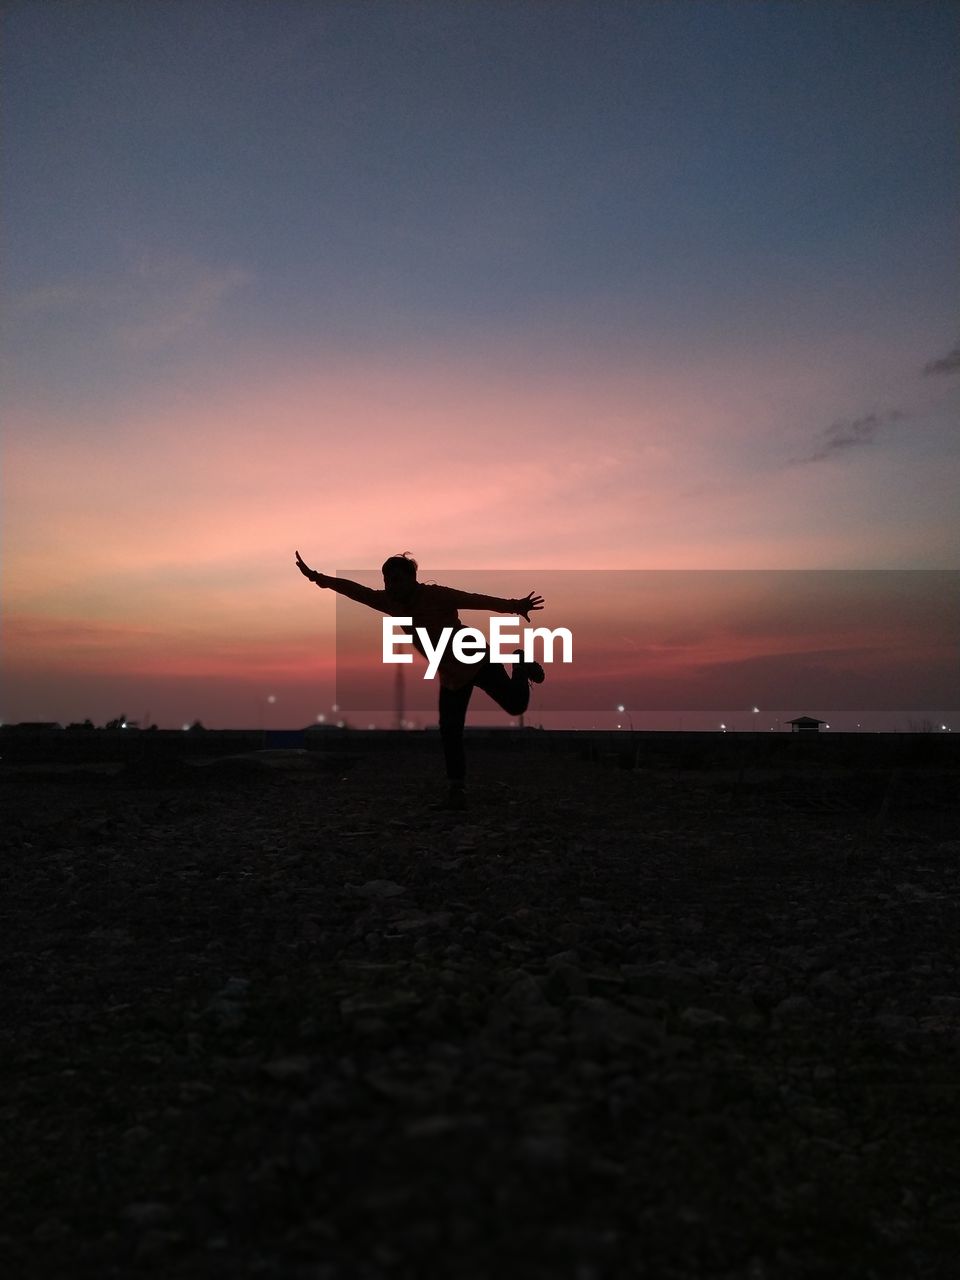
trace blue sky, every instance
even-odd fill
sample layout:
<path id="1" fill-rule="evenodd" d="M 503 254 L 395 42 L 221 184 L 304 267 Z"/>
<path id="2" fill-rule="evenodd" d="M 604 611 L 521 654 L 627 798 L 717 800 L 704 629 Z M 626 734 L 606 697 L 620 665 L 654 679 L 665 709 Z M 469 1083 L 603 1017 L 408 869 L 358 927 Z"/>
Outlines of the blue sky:
<path id="1" fill-rule="evenodd" d="M 178 257 L 238 283 L 243 301 L 230 316 L 229 335 L 281 343 L 315 335 L 352 345 L 477 339 L 506 330 L 527 341 L 606 344 L 709 342 L 719 329 L 748 343 L 776 327 L 785 340 L 818 320 L 887 328 L 916 320 L 951 339 L 957 289 L 957 13 L 948 4 L 826 3 L 474 4 L 94 3 L 14 5 L 8 16 L 5 78 L 7 289 L 15 294 L 77 278 L 107 278 L 144 259 Z"/>

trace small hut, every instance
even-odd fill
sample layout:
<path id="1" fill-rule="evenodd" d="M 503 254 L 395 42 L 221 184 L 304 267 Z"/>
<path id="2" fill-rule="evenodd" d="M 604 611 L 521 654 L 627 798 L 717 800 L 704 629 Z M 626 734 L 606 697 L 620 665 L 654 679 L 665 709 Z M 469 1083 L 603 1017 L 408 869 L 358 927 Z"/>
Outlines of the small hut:
<path id="1" fill-rule="evenodd" d="M 802 716 L 789 721 L 792 732 L 806 735 L 819 733 L 820 726 L 827 722 L 807 716 Z"/>

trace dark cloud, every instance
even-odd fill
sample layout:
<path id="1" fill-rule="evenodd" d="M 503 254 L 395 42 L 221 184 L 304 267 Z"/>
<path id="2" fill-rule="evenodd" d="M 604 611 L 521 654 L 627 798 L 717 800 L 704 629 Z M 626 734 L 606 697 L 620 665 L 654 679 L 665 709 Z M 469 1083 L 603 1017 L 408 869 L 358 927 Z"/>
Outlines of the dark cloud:
<path id="1" fill-rule="evenodd" d="M 856 419 L 839 421 L 824 429 L 819 436 L 819 442 L 815 450 L 807 456 L 794 460 L 795 464 L 816 462 L 855 448 L 867 446 L 874 443 L 881 428 L 885 424 L 901 420 L 904 416 L 900 410 L 893 410 L 881 414 L 871 413 Z"/>
<path id="2" fill-rule="evenodd" d="M 960 371 L 960 345 L 956 345 L 946 356 L 926 364 L 922 370 L 925 375 L 949 374 Z"/>

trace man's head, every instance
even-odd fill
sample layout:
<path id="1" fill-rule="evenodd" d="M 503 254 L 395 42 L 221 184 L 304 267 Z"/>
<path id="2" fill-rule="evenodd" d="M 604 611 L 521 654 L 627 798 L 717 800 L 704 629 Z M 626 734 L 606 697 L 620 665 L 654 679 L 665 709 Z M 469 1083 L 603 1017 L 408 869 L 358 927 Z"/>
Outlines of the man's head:
<path id="1" fill-rule="evenodd" d="M 383 563 L 382 568 L 385 589 L 392 594 L 401 596 L 409 593 L 415 587 L 418 564 L 407 551 L 401 555 L 393 555 Z"/>

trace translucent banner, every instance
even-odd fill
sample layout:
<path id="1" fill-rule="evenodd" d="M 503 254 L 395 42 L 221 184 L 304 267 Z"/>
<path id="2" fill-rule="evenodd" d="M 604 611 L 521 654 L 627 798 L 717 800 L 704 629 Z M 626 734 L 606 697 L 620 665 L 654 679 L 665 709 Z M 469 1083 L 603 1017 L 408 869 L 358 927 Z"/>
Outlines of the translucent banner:
<path id="1" fill-rule="evenodd" d="M 476 628 L 489 646 L 492 618 L 519 617 L 515 603 L 534 591 L 545 604 L 516 626 L 520 644 L 533 628 L 570 633 L 570 662 L 562 661 L 562 646 L 555 641 L 552 663 L 545 660 L 545 637 L 533 637 L 533 656 L 544 665 L 546 680 L 534 688 L 532 705 L 555 720 L 558 713 L 741 713 L 744 726 L 770 708 L 825 719 L 840 713 L 917 712 L 936 719 L 954 714 L 960 704 L 960 570 L 422 570 L 417 581 L 502 601 L 502 609 L 420 592 L 406 615 L 386 596 L 380 570 L 338 570 L 337 577 L 373 590 L 363 601 L 338 594 L 336 613 L 337 703 L 344 717 L 400 712 L 424 724 L 435 722 L 440 678 L 427 679 L 428 661 L 409 644 L 397 643 L 394 651 L 412 655 L 410 664 L 384 663 L 384 623 L 399 615 L 423 622 L 435 648 L 442 624 Z M 477 689 L 470 707 L 480 710 L 489 700 Z"/>

